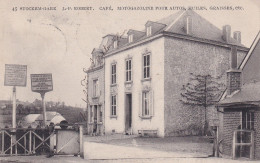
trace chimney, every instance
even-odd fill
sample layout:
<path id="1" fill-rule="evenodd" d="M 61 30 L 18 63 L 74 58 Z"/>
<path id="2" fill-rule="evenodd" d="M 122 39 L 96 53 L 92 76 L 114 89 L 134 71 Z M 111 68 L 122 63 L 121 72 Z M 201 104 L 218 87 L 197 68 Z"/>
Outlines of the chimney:
<path id="1" fill-rule="evenodd" d="M 241 43 L 241 32 L 240 31 L 236 31 L 233 33 L 233 38 L 238 42 L 236 43 Z"/>
<path id="2" fill-rule="evenodd" d="M 223 40 L 227 42 L 228 44 L 230 42 L 231 34 L 231 29 L 230 25 L 226 25 L 224 26 L 223 27 L 223 37 L 222 35 Z"/>
<path id="3" fill-rule="evenodd" d="M 231 65 L 231 69 L 227 71 L 227 95 L 231 95 L 234 92 L 238 90 L 240 90 L 241 86 L 241 69 L 240 71 L 237 67 L 237 51 L 236 47 L 231 47 L 230 61 Z"/>
<path id="4" fill-rule="evenodd" d="M 235 47 L 231 47 L 231 51 L 230 62 L 231 63 L 230 66 L 231 64 L 231 69 L 237 69 L 237 48 Z"/>
<path id="5" fill-rule="evenodd" d="M 190 35 L 191 33 L 192 35 L 192 20 L 191 16 L 187 16 L 185 22 L 185 27 L 184 27 L 186 34 Z"/>

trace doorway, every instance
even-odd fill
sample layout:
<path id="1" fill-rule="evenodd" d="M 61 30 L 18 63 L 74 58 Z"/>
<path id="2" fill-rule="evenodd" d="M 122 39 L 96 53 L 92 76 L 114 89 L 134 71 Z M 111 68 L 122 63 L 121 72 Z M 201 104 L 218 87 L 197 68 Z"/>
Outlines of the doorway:
<path id="1" fill-rule="evenodd" d="M 98 112 L 98 106 L 96 105 L 94 105 L 94 110 L 93 121 L 94 119 L 93 128 L 93 133 L 97 133 L 97 121 L 98 123 L 97 119 L 98 115 L 97 116 Z"/>
<path id="2" fill-rule="evenodd" d="M 132 94 L 126 94 L 125 101 L 125 129 L 126 133 L 128 133 L 132 126 Z"/>

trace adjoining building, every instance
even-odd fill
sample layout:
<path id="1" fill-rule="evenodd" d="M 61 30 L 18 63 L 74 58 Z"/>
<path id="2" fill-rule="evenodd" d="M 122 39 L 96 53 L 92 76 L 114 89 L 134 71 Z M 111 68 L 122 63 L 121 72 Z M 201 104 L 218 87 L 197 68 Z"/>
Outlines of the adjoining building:
<path id="1" fill-rule="evenodd" d="M 229 68 L 230 56 L 231 47 L 236 47 L 238 55 L 239 64 L 249 50 L 241 44 L 241 33 L 237 31 L 233 33 L 235 37 L 231 37 L 231 27 L 228 25 L 223 26 L 223 31 L 216 27 L 193 11 L 189 10 L 179 12 L 156 22 L 151 21 L 147 21 L 143 31 L 139 31 L 132 29 L 127 32 L 127 37 L 123 37 L 115 35 L 108 35 L 104 37 L 99 50 L 94 50 L 92 54 L 94 59 L 96 55 L 96 51 L 102 51 L 102 68 L 97 68 L 100 66 L 92 66 L 88 72 L 88 98 L 91 110 L 89 125 L 93 122 L 98 121 L 98 117 L 105 117 L 102 120 L 105 133 L 124 133 L 135 134 L 147 132 L 153 132 L 157 134 L 161 137 L 172 135 L 189 135 L 191 126 L 195 126 L 199 127 L 203 125 L 203 109 L 184 105 L 180 102 L 181 94 L 181 88 L 188 82 L 190 73 L 199 74 L 208 74 L 215 77 L 222 76 L 221 80 L 224 82 L 226 78 L 225 73 Z M 99 85 L 101 91 L 99 100 L 94 101 L 95 81 L 96 78 L 100 78 Z M 102 114 L 100 115 L 98 108 L 102 108 Z M 218 115 L 213 110 L 212 115 Z"/>
<path id="2" fill-rule="evenodd" d="M 112 38 L 112 37 L 107 36 L 102 42 L 99 47 L 100 48 L 94 48 L 92 52 L 91 65 L 86 72 L 87 74 L 87 100 L 88 104 L 87 106 L 88 120 L 87 125 L 88 123 L 88 132 L 89 134 L 98 135 L 103 135 L 105 131 L 104 130 L 104 107 L 105 103 L 104 99 L 105 94 L 104 87 L 105 83 L 104 74 L 104 47 L 108 47 L 108 45 L 113 43 Z"/>
<path id="3" fill-rule="evenodd" d="M 226 90 L 217 106 L 219 113 L 220 126 L 219 127 L 219 139 L 223 143 L 221 143 L 223 150 L 223 154 L 235 157 L 240 157 L 255 158 L 260 159 L 260 70 L 260 32 L 259 32 L 248 53 L 243 61 L 237 69 L 236 66 L 236 54 L 234 50 L 233 59 L 231 70 L 227 71 L 227 90 Z"/>

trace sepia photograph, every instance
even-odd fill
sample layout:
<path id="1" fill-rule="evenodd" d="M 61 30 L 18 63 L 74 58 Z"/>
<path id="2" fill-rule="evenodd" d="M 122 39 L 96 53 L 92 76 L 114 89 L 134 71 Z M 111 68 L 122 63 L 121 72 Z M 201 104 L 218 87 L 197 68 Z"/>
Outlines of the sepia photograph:
<path id="1" fill-rule="evenodd" d="M 35 163 L 41 162 L 60 163 L 82 162 L 105 163 L 138 162 L 143 163 L 180 163 L 184 162 L 205 163 L 260 162 L 260 1 L 254 0 L 116 0 L 0 0 L 0 162 Z"/>

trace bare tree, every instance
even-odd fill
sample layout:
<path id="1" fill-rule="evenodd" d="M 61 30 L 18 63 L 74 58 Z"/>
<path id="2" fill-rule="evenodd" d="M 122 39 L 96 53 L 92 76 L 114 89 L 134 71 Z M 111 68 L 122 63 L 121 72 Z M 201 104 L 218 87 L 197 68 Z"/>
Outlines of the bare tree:
<path id="1" fill-rule="evenodd" d="M 192 73 L 190 73 L 191 76 L 189 82 L 185 85 L 183 85 L 181 96 L 182 97 L 180 101 L 184 104 L 186 105 L 195 106 L 199 106 L 204 107 L 204 134 L 206 133 L 207 127 L 208 126 L 207 119 L 207 111 L 208 107 L 214 105 L 216 102 L 221 93 L 222 88 L 224 88 L 224 84 L 219 82 L 220 77 L 215 78 L 210 75 L 195 75 Z"/>

